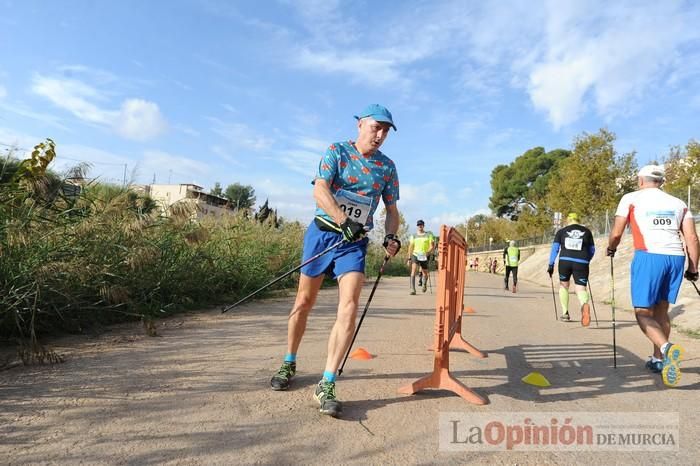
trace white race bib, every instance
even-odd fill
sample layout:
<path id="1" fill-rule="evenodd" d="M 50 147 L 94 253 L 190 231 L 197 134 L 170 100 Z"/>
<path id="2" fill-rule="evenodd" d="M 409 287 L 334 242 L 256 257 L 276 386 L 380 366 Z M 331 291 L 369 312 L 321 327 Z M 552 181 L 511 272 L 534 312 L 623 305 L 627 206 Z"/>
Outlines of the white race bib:
<path id="1" fill-rule="evenodd" d="M 581 251 L 582 249 L 583 239 L 581 238 L 571 238 L 567 237 L 566 239 L 565 237 L 565 243 L 564 245 L 566 249 L 571 250 Z"/>
<path id="2" fill-rule="evenodd" d="M 341 189 L 334 194 L 335 199 L 342 211 L 351 219 L 364 225 L 367 221 L 371 208 L 371 199 L 368 197 L 354 193 Z"/>
<path id="3" fill-rule="evenodd" d="M 675 212 L 671 211 L 654 211 L 650 212 L 647 212 L 646 220 L 648 228 L 654 230 L 678 230 L 679 228 L 677 218 Z"/>
<path id="4" fill-rule="evenodd" d="M 415 255 L 418 261 L 426 261 L 427 259 L 427 255 L 425 254 L 417 254 Z"/>

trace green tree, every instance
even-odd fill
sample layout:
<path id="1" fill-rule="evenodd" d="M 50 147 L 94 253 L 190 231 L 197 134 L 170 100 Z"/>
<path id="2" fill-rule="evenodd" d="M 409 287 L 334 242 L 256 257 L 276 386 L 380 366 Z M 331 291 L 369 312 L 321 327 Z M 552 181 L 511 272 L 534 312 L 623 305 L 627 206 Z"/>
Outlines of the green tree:
<path id="1" fill-rule="evenodd" d="M 502 247 L 505 242 L 511 239 L 516 239 L 517 235 L 516 227 L 519 222 L 490 215 L 478 214 L 469 218 L 465 224 L 458 225 L 456 228 L 461 232 L 466 233 L 465 238 L 470 248 L 483 247 L 490 246 L 496 249 Z"/>
<path id="2" fill-rule="evenodd" d="M 382 242 L 386 233 L 385 232 L 386 208 L 383 207 L 378 217 L 375 216 L 374 227 L 370 235 L 371 238 L 376 241 Z M 406 220 L 402 213 L 399 211 L 399 227 L 397 233 L 397 235 L 402 244 L 406 244 L 407 239 L 410 235 Z"/>
<path id="3" fill-rule="evenodd" d="M 688 195 L 688 189 L 690 186 L 690 203 L 691 211 L 698 211 L 700 207 L 700 143 L 694 140 L 690 140 L 684 148 L 677 146 L 673 146 L 664 160 L 664 164 L 666 173 L 666 181 L 664 185 L 664 190 L 670 194 L 687 201 Z"/>
<path id="4" fill-rule="evenodd" d="M 235 183 L 228 186 L 225 192 L 225 196 L 231 203 L 232 207 L 239 209 L 248 209 L 252 207 L 256 200 L 254 187 L 247 185 L 243 185 L 239 183 Z"/>
<path id="5" fill-rule="evenodd" d="M 550 178 L 555 171 L 559 163 L 570 155 L 570 151 L 558 149 L 548 152 L 542 147 L 535 147 L 525 152 L 508 165 L 499 165 L 494 168 L 491 175 L 492 194 L 489 206 L 495 215 L 516 220 L 525 207 L 536 210 L 540 207 L 540 203 L 546 196 Z"/>
<path id="6" fill-rule="evenodd" d="M 593 134 L 583 133 L 575 138 L 571 156 L 562 161 L 549 182 L 548 204 L 553 210 L 564 213 L 573 211 L 585 216 L 599 215 L 607 209 L 614 209 L 622 195 L 635 189 L 637 167 L 633 153 L 617 155 L 614 145 L 616 137 L 614 133 L 604 128 Z"/>
<path id="7" fill-rule="evenodd" d="M 212 189 L 210 190 L 210 194 L 222 197 L 223 195 L 223 190 L 221 184 L 217 181 Z"/>

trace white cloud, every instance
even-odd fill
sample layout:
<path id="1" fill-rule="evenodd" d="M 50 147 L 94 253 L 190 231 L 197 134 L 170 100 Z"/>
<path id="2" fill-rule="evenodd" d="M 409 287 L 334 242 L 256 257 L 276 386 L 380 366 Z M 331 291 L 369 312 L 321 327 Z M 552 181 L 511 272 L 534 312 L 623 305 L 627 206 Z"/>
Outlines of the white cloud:
<path id="1" fill-rule="evenodd" d="M 587 1 L 547 2 L 533 9 L 530 2 L 517 0 L 509 2 L 507 8 L 497 2 L 476 4 L 466 9 L 462 1 L 448 1 L 396 11 L 394 17 L 383 25 L 383 35 L 387 39 L 367 53 L 365 36 L 360 34 L 323 34 L 327 27 L 337 27 L 337 18 L 346 16 L 342 2 L 321 2 L 310 0 L 295 4 L 302 17 L 309 36 L 323 35 L 323 41 L 309 39 L 292 54 L 294 66 L 325 74 L 330 73 L 347 76 L 350 80 L 371 86 L 390 86 L 415 94 L 415 82 L 432 78 L 431 60 L 449 60 L 458 71 L 451 77 L 453 85 L 466 91 L 463 97 L 468 102 L 473 91 L 496 100 L 505 98 L 506 92 L 496 91 L 507 87 L 526 92 L 535 110 L 544 114 L 555 129 L 570 125 L 592 111 L 606 119 L 633 112 L 650 90 L 664 86 L 677 86 L 680 79 L 690 83 L 696 78 L 700 60 L 694 58 L 700 39 L 700 8 L 694 3 L 644 1 L 633 4 Z"/>
<path id="2" fill-rule="evenodd" d="M 32 91 L 36 94 L 45 97 L 55 105 L 72 113 L 78 118 L 90 123 L 95 123 L 103 125 L 110 125 L 118 113 L 112 111 L 103 110 L 89 100 L 95 100 L 102 101 L 106 98 L 93 87 L 79 81 L 71 79 L 59 79 L 46 77 L 38 75 L 33 78 Z"/>
<path id="3" fill-rule="evenodd" d="M 545 112 L 553 126 L 557 129 L 578 120 L 592 105 L 601 116 L 608 118 L 627 111 L 655 84 L 660 83 L 665 75 L 673 72 L 676 57 L 683 47 L 700 39 L 700 35 L 692 18 L 698 19 L 698 12 L 681 11 L 680 4 L 651 2 L 643 6 L 618 4 L 610 8 L 592 8 L 584 3 L 570 3 L 568 8 L 560 8 L 559 2 L 550 6 L 546 38 L 546 48 L 542 56 L 531 65 L 528 88 L 534 107 Z"/>
<path id="4" fill-rule="evenodd" d="M 432 216 L 425 220 L 430 227 L 434 232 L 439 229 L 439 226 L 443 224 L 450 226 L 454 226 L 459 224 L 463 224 L 467 219 L 475 215 L 481 214 L 488 215 L 491 213 L 489 209 L 485 208 L 481 208 L 474 210 L 461 210 L 442 212 L 438 215 Z"/>
<path id="5" fill-rule="evenodd" d="M 446 188 L 443 184 L 436 182 L 430 182 L 420 185 L 415 185 L 407 183 L 401 183 L 400 190 L 400 198 L 403 203 L 418 203 L 422 205 L 445 205 L 449 203 L 449 197 L 447 193 Z"/>
<path id="6" fill-rule="evenodd" d="M 142 141 L 154 138 L 164 132 L 167 126 L 157 104 L 147 101 L 139 99 L 128 99 L 123 104 L 118 117 L 114 125 L 116 131 L 124 137 L 128 139 Z"/>
<path id="7" fill-rule="evenodd" d="M 310 183 L 303 181 L 292 184 L 285 180 L 267 178 L 248 182 L 254 186 L 256 193 L 256 205 L 262 205 L 268 198 L 270 207 L 278 209 L 278 214 L 289 220 L 298 220 L 304 223 L 309 222 L 313 216 L 315 208 L 315 203 L 312 192 L 312 187 Z"/>
<path id="8" fill-rule="evenodd" d="M 690 104 L 693 108 L 700 109 L 700 94 L 695 96 L 691 99 Z"/>
<path id="9" fill-rule="evenodd" d="M 341 73 L 353 76 L 354 80 L 378 86 L 389 83 L 396 83 L 403 79 L 398 68 L 399 60 L 389 57 L 381 57 L 381 53 L 375 53 L 368 55 L 365 50 L 359 50 L 341 53 L 335 50 L 323 51 L 314 51 L 308 48 L 301 48 L 295 56 L 293 65 L 325 73 Z"/>
<path id="10" fill-rule="evenodd" d="M 272 145 L 274 140 L 262 134 L 243 123 L 233 122 L 227 122 L 213 117 L 208 118 L 213 124 L 213 131 L 223 137 L 228 141 L 232 151 L 247 150 L 252 150 L 257 152 L 269 149 Z"/>
<path id="11" fill-rule="evenodd" d="M 170 183 L 174 184 L 185 183 L 193 183 L 205 187 L 209 186 L 208 182 L 216 175 L 219 174 L 215 166 L 209 163 L 196 160 L 187 157 L 158 150 L 148 150 L 143 152 L 143 157 L 138 161 L 134 173 L 134 179 L 143 182 L 151 183 L 154 177 L 157 183 Z"/>
<path id="12" fill-rule="evenodd" d="M 319 162 L 321 159 L 323 152 L 318 152 L 299 149 L 292 149 L 280 151 L 276 158 L 291 170 L 305 176 L 310 180 L 315 176 Z"/>
<path id="13" fill-rule="evenodd" d="M 55 78 L 37 75 L 33 79 L 31 88 L 34 93 L 47 99 L 58 107 L 68 111 L 82 121 L 100 126 L 108 127 L 123 137 L 132 140 L 142 141 L 153 138 L 161 134 L 167 128 L 167 124 L 157 104 L 143 99 L 127 99 L 123 101 L 119 110 L 113 110 L 101 107 L 102 103 L 109 100 L 107 93 L 76 79 Z M 100 76 L 99 80 L 111 80 L 110 75 Z M 82 71 L 81 67 L 75 66 L 69 69 L 76 71 Z"/>

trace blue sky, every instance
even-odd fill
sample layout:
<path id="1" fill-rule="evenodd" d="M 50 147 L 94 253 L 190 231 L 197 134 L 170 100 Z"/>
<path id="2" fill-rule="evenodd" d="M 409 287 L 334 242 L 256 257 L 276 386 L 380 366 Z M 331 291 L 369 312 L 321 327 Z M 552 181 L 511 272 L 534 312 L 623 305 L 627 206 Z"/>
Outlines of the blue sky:
<path id="1" fill-rule="evenodd" d="M 0 143 L 29 147 L 49 136 L 57 142 L 58 169 L 83 161 L 92 163 L 91 175 L 110 181 L 121 181 L 125 164 L 134 183 L 194 182 L 208 189 L 216 182 L 252 184 L 261 203 L 267 197 L 283 216 L 307 221 L 314 213 L 310 182 L 324 149 L 332 142 L 356 137 L 354 115 L 368 103 L 382 103 L 392 111 L 398 130 L 386 140 L 382 150 L 396 162 L 401 182 L 400 208 L 411 226 L 421 216 L 434 231 L 443 223 L 455 224 L 488 207 L 490 171 L 499 163 L 507 163 L 531 147 L 570 148 L 574 135 L 607 127 L 617 134 L 619 152 L 637 151 L 639 164 L 666 154 L 670 145 L 683 145 L 700 133 L 700 2 L 494 1 L 391 1 L 275 0 L 253 1 L 198 0 L 152 1 L 0 1 Z"/>

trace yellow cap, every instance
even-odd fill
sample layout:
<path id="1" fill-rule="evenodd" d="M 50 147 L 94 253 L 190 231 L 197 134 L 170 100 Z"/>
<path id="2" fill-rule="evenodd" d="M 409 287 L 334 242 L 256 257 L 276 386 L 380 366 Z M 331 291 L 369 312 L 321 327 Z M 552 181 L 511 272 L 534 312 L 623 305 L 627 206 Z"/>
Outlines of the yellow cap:
<path id="1" fill-rule="evenodd" d="M 568 214 L 567 219 L 570 220 L 577 222 L 580 221 L 580 218 L 578 214 L 573 212 L 572 212 Z"/>

